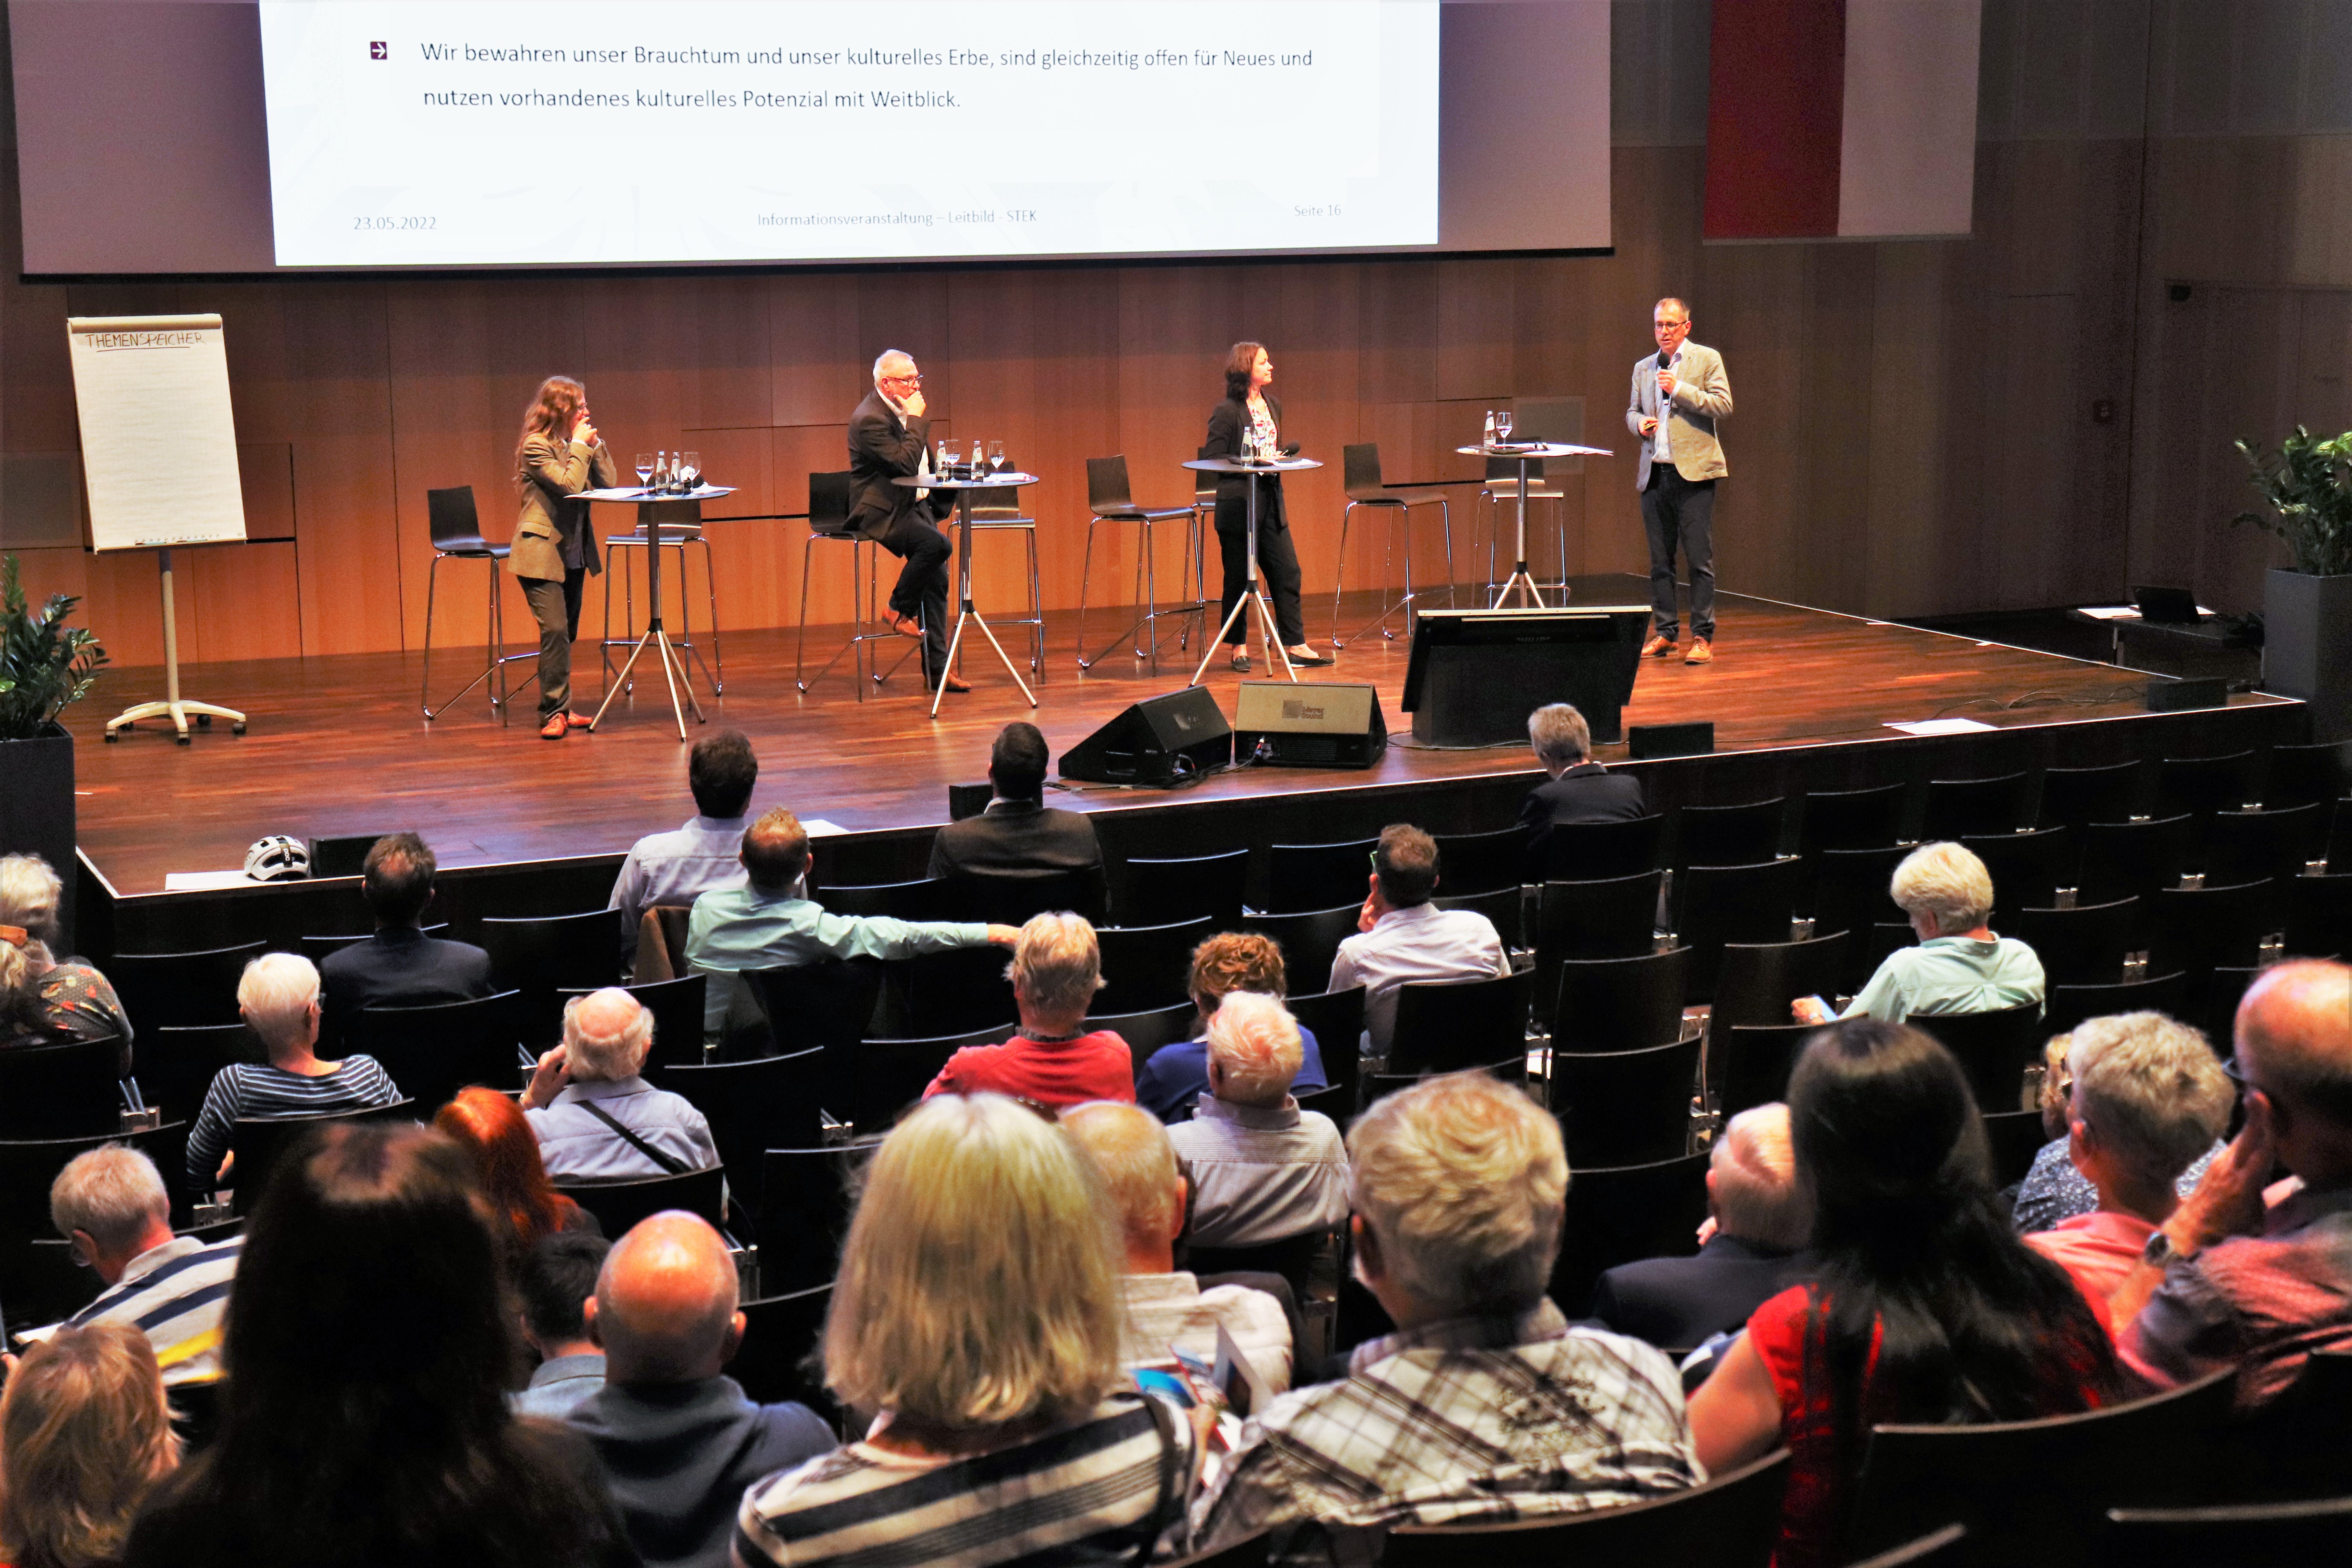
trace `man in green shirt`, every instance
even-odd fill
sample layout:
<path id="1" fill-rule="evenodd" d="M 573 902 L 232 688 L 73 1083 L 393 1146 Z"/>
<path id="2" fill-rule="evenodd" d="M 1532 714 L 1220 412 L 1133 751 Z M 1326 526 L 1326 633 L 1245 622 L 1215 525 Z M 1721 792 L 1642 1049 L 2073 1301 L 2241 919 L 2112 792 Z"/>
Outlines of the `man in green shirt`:
<path id="1" fill-rule="evenodd" d="M 1902 1023 L 1912 1014 L 1933 1016 L 1999 1011 L 2044 1001 L 2046 976 L 2032 947 L 2017 940 L 1999 937 L 1987 925 L 1993 900 L 1993 884 L 1981 859 L 1962 846 L 1940 841 L 1923 846 L 1898 864 L 1890 889 L 1893 900 L 1909 917 L 1919 944 L 1890 954 L 1840 1016 L 1868 1016 L 1885 1023 Z M 1818 995 L 1796 999 L 1791 1009 L 1799 1023 L 1830 1023 L 1832 1011 Z"/>

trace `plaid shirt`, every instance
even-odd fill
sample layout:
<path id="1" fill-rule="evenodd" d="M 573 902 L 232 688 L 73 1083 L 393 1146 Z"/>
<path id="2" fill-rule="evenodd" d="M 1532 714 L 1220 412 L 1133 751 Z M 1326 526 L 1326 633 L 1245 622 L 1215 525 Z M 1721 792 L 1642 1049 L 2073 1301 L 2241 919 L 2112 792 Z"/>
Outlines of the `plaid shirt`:
<path id="1" fill-rule="evenodd" d="M 1349 1379 L 1286 1394 L 1246 1425 L 1240 1445 L 1195 1506 L 1195 1550 L 1227 1544 L 1262 1527 L 1275 1525 L 1276 1561 L 1295 1563 L 1367 1563 L 1374 1561 L 1389 1525 L 1494 1522 L 1611 1506 L 1689 1487 L 1704 1477 L 1692 1443 L 1678 1374 L 1656 1349 L 1614 1334 L 1570 1327 L 1549 1300 L 1523 1317 L 1452 1320 L 1368 1342 L 1353 1352 Z"/>

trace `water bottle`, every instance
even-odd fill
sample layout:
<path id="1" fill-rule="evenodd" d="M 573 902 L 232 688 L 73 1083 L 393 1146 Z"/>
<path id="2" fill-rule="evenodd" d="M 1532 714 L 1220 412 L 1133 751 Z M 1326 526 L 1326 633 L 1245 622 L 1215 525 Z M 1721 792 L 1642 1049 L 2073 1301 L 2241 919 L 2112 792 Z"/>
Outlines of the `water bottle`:
<path id="1" fill-rule="evenodd" d="M 1490 409 L 1486 414 L 1482 447 L 1490 451 L 1496 445 L 1495 413 Z"/>
<path id="2" fill-rule="evenodd" d="M 656 450 L 652 485 L 656 493 L 667 490 L 670 477 L 670 458 L 667 450 Z"/>

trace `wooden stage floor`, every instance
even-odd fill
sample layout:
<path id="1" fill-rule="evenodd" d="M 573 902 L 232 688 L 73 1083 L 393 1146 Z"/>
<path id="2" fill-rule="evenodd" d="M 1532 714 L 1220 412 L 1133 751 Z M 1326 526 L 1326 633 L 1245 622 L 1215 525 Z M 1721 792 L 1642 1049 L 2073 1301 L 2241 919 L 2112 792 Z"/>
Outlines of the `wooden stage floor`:
<path id="1" fill-rule="evenodd" d="M 372 654 L 278 663 L 209 664 L 183 671 L 188 696 L 245 709 L 250 732 L 201 731 L 184 748 L 150 724 L 112 745 L 99 743 L 106 717 L 162 689 L 161 669 L 114 669 L 68 719 L 77 737 L 82 852 L 122 895 L 161 892 L 168 873 L 235 868 L 253 839 L 419 829 L 449 868 L 620 853 L 640 834 L 674 826 L 691 813 L 680 746 L 657 678 L 615 705 L 599 731 L 549 743 L 535 738 L 527 690 L 515 721 L 502 726 L 478 693 L 429 725 L 418 714 L 418 658 Z M 1964 715 L 2008 730 L 2141 717 L 2141 678 L 2110 667 L 1727 593 L 1720 596 L 1717 663 L 1644 662 L 1626 722 L 1715 721 L 1719 752 L 1913 743 L 1885 722 Z M 965 659 L 972 692 L 950 696 L 933 722 L 911 664 L 861 704 L 843 665 L 809 694 L 794 690 L 793 632 L 769 629 L 726 636 L 724 697 L 704 696 L 712 721 L 745 730 L 763 763 L 755 806 L 782 804 L 858 834 L 944 822 L 946 784 L 983 779 L 990 740 L 1003 722 L 1031 716 L 1058 755 L 1136 700 L 1182 686 L 1192 663 L 1170 651 L 1157 674 L 1124 653 L 1083 674 L 1075 666 L 1075 615 L 1049 616 L 1048 669 L 1034 715 L 987 650 Z M 1214 777 L 1183 794 L 1100 788 L 1048 795 L 1055 804 L 1096 811 L 1483 778 L 1533 781 L 1533 762 L 1524 747 L 1438 752 L 1395 744 L 1371 772 L 1249 770 Z M 1410 718 L 1398 710 L 1407 645 L 1377 637 L 1349 646 L 1320 678 L 1376 682 L 1392 734 L 1409 736 Z M 1641 578 L 1581 578 L 1575 603 L 1640 603 L 1647 596 Z M 446 696 L 481 652 L 455 646 L 436 660 L 436 696 Z M 1207 681 L 1229 714 L 1237 677 L 1218 658 Z M 589 712 L 602 689 L 592 655 L 575 678 Z M 1308 600 L 1309 626 L 1328 636 L 1328 604 Z M 2280 699 L 2241 694 L 2230 708 L 2285 707 Z M 812 629 L 811 648 L 832 647 L 841 628 Z M 1347 626 L 1371 613 L 1369 595 L 1354 595 Z M 1113 626 L 1099 610 L 1087 617 L 1096 640 Z"/>

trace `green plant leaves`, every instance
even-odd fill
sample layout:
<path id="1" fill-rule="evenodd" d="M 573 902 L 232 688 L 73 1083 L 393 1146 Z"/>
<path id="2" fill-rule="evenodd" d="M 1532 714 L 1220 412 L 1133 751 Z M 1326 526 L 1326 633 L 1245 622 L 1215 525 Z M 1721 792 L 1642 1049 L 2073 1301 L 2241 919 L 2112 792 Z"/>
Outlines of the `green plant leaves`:
<path id="1" fill-rule="evenodd" d="M 108 658 L 94 631 L 65 625 L 79 598 L 63 594 L 52 595 L 37 614 L 31 610 L 22 584 L 17 556 L 0 557 L 0 740 L 31 739 L 40 734 L 66 707 L 88 695 Z"/>
<path id="2" fill-rule="evenodd" d="M 2252 441 L 2241 438 L 2234 445 L 2249 464 L 2252 483 L 2270 505 L 2270 512 L 2243 511 L 2231 520 L 2233 525 L 2250 523 L 2284 540 L 2294 554 L 2296 571 L 2315 575 L 2352 574 L 2352 431 L 2328 438 L 2316 437 L 2299 425 L 2274 453 L 2264 453 Z"/>

